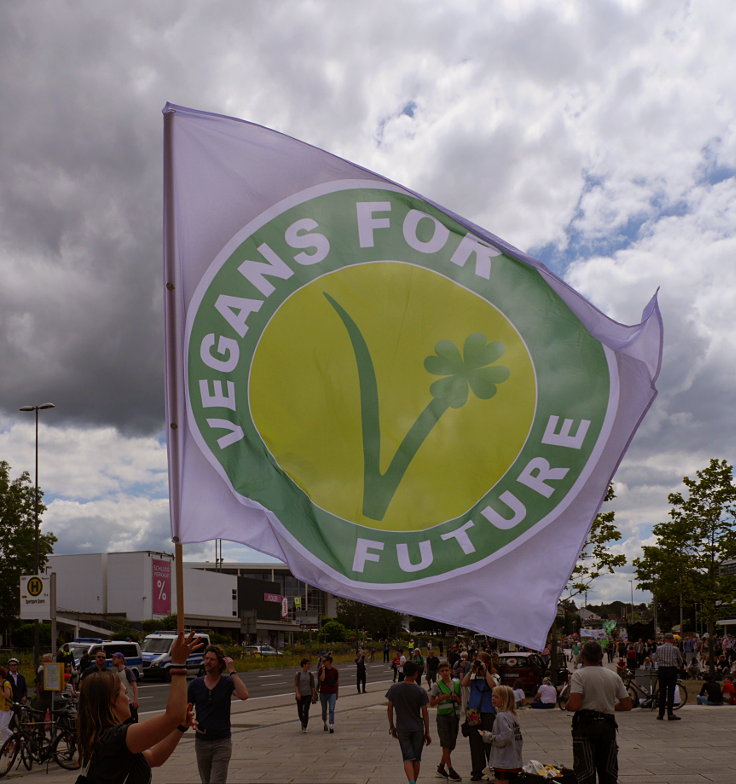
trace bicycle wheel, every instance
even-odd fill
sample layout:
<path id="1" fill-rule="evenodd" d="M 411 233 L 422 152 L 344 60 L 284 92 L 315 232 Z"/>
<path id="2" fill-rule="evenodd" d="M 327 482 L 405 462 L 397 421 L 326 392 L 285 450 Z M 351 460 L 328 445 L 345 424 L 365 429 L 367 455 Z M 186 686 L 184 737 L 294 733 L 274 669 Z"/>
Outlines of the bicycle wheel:
<path id="1" fill-rule="evenodd" d="M 70 732 L 62 731 L 56 738 L 53 744 L 52 752 L 55 762 L 61 767 L 68 770 L 76 770 L 80 768 L 80 755 L 76 735 Z"/>
<path id="2" fill-rule="evenodd" d="M 33 764 L 33 750 L 31 746 L 32 741 L 26 734 L 20 739 L 19 748 L 19 752 L 21 760 L 26 769 L 30 771 Z"/>
<path id="3" fill-rule="evenodd" d="M 632 707 L 636 708 L 641 706 L 640 699 L 640 694 L 632 685 L 628 685 L 627 688 L 628 695 L 632 701 Z"/>
<path id="4" fill-rule="evenodd" d="M 16 733 L 7 739 L 0 749 L 0 778 L 11 770 L 18 754 L 19 747 L 22 742 L 19 735 Z"/>
<path id="5" fill-rule="evenodd" d="M 683 705 L 687 704 L 688 700 L 688 694 L 686 686 L 682 682 L 678 680 L 677 683 L 677 688 L 679 691 L 680 700 L 674 704 L 674 710 L 679 710 Z"/>
<path id="6" fill-rule="evenodd" d="M 569 698 L 570 690 L 570 684 L 567 682 L 561 690 L 558 696 L 557 702 L 558 706 L 561 710 L 565 710 L 567 702 Z"/>

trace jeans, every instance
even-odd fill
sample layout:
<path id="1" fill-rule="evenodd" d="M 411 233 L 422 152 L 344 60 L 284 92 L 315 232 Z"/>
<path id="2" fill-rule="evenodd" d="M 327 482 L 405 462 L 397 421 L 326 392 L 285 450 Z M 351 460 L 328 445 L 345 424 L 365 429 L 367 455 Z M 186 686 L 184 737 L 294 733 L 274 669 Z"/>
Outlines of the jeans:
<path id="1" fill-rule="evenodd" d="M 674 695 L 677 678 L 677 667 L 659 667 L 657 672 L 659 684 L 659 716 L 664 716 L 665 708 L 668 715 L 673 715 Z"/>
<path id="2" fill-rule="evenodd" d="M 195 742 L 195 751 L 200 779 L 203 784 L 226 784 L 229 764 L 232 751 L 231 738 L 212 740 L 206 740 L 196 737 Z"/>
<path id="3" fill-rule="evenodd" d="M 320 700 L 322 711 L 322 718 L 323 722 L 327 721 L 328 708 L 329 710 L 329 724 L 334 726 L 334 716 L 337 694 L 334 693 L 330 694 L 320 693 Z"/>
<path id="4" fill-rule="evenodd" d="M 305 696 L 301 696 L 297 702 L 298 717 L 301 723 L 301 724 L 305 729 L 308 725 L 310 707 L 312 703 L 312 695 L 307 695 Z"/>

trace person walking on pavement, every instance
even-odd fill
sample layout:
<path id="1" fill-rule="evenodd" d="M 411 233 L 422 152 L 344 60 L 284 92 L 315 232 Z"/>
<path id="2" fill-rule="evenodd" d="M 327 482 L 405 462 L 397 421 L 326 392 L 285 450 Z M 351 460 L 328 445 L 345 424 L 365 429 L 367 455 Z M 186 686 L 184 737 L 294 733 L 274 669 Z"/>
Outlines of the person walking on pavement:
<path id="1" fill-rule="evenodd" d="M 366 693 L 367 670 L 364 651 L 359 650 L 355 659 L 356 669 L 357 692 L 361 694 L 361 684 L 362 686 L 362 693 Z"/>
<path id="2" fill-rule="evenodd" d="M 432 685 L 429 692 L 430 706 L 437 708 L 436 717 L 437 730 L 442 752 L 441 761 L 437 768 L 437 775 L 454 781 L 461 781 L 461 776 L 452 768 L 451 753 L 455 749 L 459 728 L 459 717 L 462 700 L 460 681 L 452 678 L 450 664 L 442 660 L 437 671 L 439 676 Z"/>
<path id="3" fill-rule="evenodd" d="M 322 718 L 324 730 L 334 734 L 334 720 L 335 708 L 339 690 L 339 671 L 333 665 L 333 660 L 332 656 L 328 655 L 323 658 L 323 664 L 318 671 L 319 693 L 322 711 Z M 328 722 L 328 712 L 329 714 L 329 725 Z"/>
<path id="4" fill-rule="evenodd" d="M 130 668 L 126 668 L 125 655 L 121 652 L 117 652 L 112 654 L 112 671 L 117 674 L 126 691 L 130 705 L 131 722 L 134 723 L 138 722 L 139 693 L 137 679 L 134 672 Z"/>
<path id="5" fill-rule="evenodd" d="M 383 646 L 383 663 L 390 663 L 390 645 L 388 639 L 384 639 Z"/>
<path id="6" fill-rule="evenodd" d="M 203 661 L 205 675 L 191 680 L 188 690 L 188 700 L 194 707 L 196 718 L 195 752 L 201 784 L 225 784 L 232 752 L 231 731 L 231 704 L 233 692 L 239 700 L 246 700 L 250 694 L 235 670 L 233 660 L 225 655 L 223 649 L 216 645 L 210 645 L 205 650 Z M 172 664 L 172 672 L 184 666 Z"/>
<path id="7" fill-rule="evenodd" d="M 578 784 L 596 784 L 596 775 L 598 784 L 618 784 L 618 750 L 616 742 L 616 730 L 615 711 L 627 711 L 632 709 L 632 701 L 623 682 L 617 674 L 602 666 L 603 652 L 600 644 L 594 641 L 587 641 L 582 648 L 581 655 L 583 667 L 573 672 L 570 683 L 570 694 L 565 708 L 575 713 L 572 724 L 574 770 Z"/>
<path id="8" fill-rule="evenodd" d="M 317 693 L 314 675 L 310 670 L 310 661 L 307 657 L 300 661 L 300 670 L 296 673 L 294 684 L 298 715 L 303 733 L 306 733 L 309 719 L 309 712 L 311 705 L 317 701 Z"/>
<path id="9" fill-rule="evenodd" d="M 674 644 L 674 635 L 667 632 L 664 636 L 664 643 L 658 646 L 654 657 L 658 665 L 657 672 L 659 687 L 659 705 L 658 720 L 663 720 L 666 708 L 667 715 L 669 720 L 680 720 L 682 717 L 674 715 L 674 697 L 678 672 L 683 667 L 683 657 L 679 650 Z"/>
<path id="10" fill-rule="evenodd" d="M 389 734 L 399 740 L 405 773 L 409 784 L 415 784 L 419 776 L 423 746 L 432 743 L 429 726 L 428 699 L 427 692 L 415 683 L 419 667 L 412 661 L 407 661 L 404 667 L 404 680 L 391 686 L 385 696 L 387 700 L 387 716 L 389 724 Z M 394 713 L 397 717 L 394 724 Z"/>

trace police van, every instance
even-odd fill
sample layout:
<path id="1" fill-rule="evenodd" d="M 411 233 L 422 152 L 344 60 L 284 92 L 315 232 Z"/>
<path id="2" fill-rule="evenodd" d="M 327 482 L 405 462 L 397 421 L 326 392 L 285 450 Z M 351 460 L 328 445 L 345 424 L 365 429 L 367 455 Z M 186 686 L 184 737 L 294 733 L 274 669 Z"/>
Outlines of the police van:
<path id="1" fill-rule="evenodd" d="M 170 650 L 173 643 L 177 637 L 177 631 L 155 631 L 145 637 L 142 646 L 143 671 L 147 678 L 156 678 L 170 680 L 170 669 L 172 662 Z M 195 676 L 203 672 L 204 651 L 210 643 L 209 633 L 197 633 L 195 641 L 204 643 L 202 647 L 189 655 L 185 665 L 189 675 Z"/>
<path id="2" fill-rule="evenodd" d="M 125 656 L 126 664 L 135 674 L 138 679 L 142 678 L 144 670 L 141 647 L 137 642 L 114 640 L 107 640 L 100 638 L 83 638 L 79 637 L 61 646 L 73 655 L 76 669 L 78 668 L 82 657 L 86 654 L 90 659 L 89 664 L 94 664 L 95 655 L 100 650 L 104 651 L 106 658 L 106 666 L 111 668 L 111 658 L 114 653 L 121 653 Z"/>

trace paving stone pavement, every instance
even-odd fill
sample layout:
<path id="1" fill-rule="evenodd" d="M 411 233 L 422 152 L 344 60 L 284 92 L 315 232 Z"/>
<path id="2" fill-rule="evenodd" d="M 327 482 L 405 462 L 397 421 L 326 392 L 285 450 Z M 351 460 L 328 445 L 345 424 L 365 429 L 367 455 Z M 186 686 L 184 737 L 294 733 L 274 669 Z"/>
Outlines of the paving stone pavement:
<path id="1" fill-rule="evenodd" d="M 335 734 L 323 732 L 319 704 L 313 706 L 308 734 L 301 734 L 293 698 L 286 696 L 261 698 L 233 704 L 233 751 L 228 784 L 383 784 L 390 782 L 405 783 L 398 743 L 389 737 L 384 697 L 390 681 L 369 684 L 367 695 L 352 694 L 345 685 L 337 704 Z M 736 707 L 687 706 L 677 712 L 684 719 L 678 722 L 656 721 L 656 712 L 644 709 L 618 714 L 620 784 L 698 784 L 708 782 L 736 784 L 736 773 L 732 764 L 736 727 Z M 571 714 L 556 710 L 539 711 L 526 709 L 519 713 L 524 741 L 524 758 L 572 766 L 570 731 Z M 153 773 L 154 784 L 199 784 L 196 766 L 193 737 L 187 732 L 169 761 Z M 61 770 L 52 763 L 48 770 L 36 768 L 29 773 L 24 769 L 8 774 L 4 781 L 20 781 L 24 784 L 73 784 L 78 774 Z M 439 781 L 435 769 L 441 755 L 432 715 L 433 744 L 425 749 L 420 781 Z M 460 736 L 452 761 L 465 782 L 470 782 L 470 758 L 467 740 Z"/>

